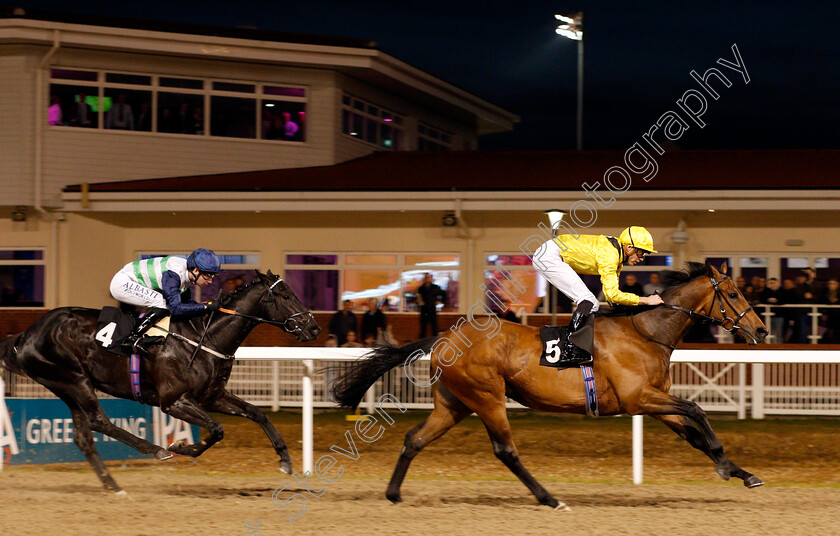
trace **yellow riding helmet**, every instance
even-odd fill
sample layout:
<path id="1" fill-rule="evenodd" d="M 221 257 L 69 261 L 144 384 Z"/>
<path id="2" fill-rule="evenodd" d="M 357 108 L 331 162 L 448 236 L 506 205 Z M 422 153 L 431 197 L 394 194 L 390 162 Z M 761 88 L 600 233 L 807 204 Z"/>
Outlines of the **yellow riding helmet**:
<path id="1" fill-rule="evenodd" d="M 649 231 L 643 227 L 637 226 L 632 226 L 623 230 L 618 238 L 620 243 L 652 253 L 657 253 L 653 245 L 653 240 Z"/>

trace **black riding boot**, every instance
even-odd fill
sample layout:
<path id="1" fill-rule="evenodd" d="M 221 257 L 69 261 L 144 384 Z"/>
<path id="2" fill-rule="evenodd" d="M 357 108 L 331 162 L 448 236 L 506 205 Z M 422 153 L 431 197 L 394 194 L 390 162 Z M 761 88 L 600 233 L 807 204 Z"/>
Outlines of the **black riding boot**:
<path id="1" fill-rule="evenodd" d="M 563 343 L 561 359 L 562 361 L 573 364 L 587 364 L 592 362 L 592 357 L 589 352 L 577 346 L 569 340 L 571 335 L 583 326 L 584 326 L 591 311 L 592 307 L 592 303 L 588 301 L 583 301 L 578 306 L 569 323 L 569 329 Z"/>
<path id="2" fill-rule="evenodd" d="M 139 323 L 129 335 L 122 341 L 122 346 L 134 353 L 144 354 L 148 353 L 144 346 L 154 344 L 158 344 L 164 340 L 164 336 L 150 336 L 144 337 L 143 335 L 146 331 L 163 318 L 169 315 L 169 310 L 164 308 L 152 308 L 142 318 Z"/>

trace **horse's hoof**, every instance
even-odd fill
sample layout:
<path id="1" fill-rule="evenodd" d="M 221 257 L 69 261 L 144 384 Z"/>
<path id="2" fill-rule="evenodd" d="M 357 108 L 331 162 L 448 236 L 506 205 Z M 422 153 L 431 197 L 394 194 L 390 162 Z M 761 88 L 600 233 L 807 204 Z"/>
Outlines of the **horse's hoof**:
<path id="1" fill-rule="evenodd" d="M 188 444 L 184 439 L 180 439 L 178 440 L 173 442 L 167 447 L 168 449 L 177 448 L 182 448 L 187 446 Z"/>
<path id="2" fill-rule="evenodd" d="M 402 500 L 400 493 L 396 493 L 386 492 L 386 498 L 391 502 L 395 504 L 396 504 L 403 501 Z"/>
<path id="3" fill-rule="evenodd" d="M 156 460 L 161 461 L 169 459 L 173 457 L 175 455 L 167 450 L 162 449 L 157 452 L 154 456 Z"/>
<path id="4" fill-rule="evenodd" d="M 555 508 L 554 506 L 554 511 L 563 512 L 571 512 L 571 508 L 564 503 L 560 502 Z"/>
<path id="5" fill-rule="evenodd" d="M 726 481 L 730 480 L 730 474 L 727 465 L 718 465 L 715 467 L 715 471 L 719 477 Z"/>
<path id="6" fill-rule="evenodd" d="M 744 480 L 744 485 L 748 488 L 753 488 L 758 487 L 764 485 L 764 482 L 759 478 L 752 474 L 750 477 Z"/>
<path id="7" fill-rule="evenodd" d="M 292 466 L 291 462 L 282 460 L 278 463 L 280 464 L 280 471 L 286 474 L 292 474 Z"/>

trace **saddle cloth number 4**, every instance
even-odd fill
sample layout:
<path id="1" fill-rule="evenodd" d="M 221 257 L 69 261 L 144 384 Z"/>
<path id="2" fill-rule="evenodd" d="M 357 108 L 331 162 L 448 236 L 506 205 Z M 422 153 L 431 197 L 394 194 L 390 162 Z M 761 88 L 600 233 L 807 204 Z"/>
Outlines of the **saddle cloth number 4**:
<path id="1" fill-rule="evenodd" d="M 96 340 L 101 342 L 102 346 L 106 348 L 111 348 L 113 341 L 113 337 L 117 326 L 117 322 L 110 322 L 97 332 L 95 336 Z"/>
<path id="2" fill-rule="evenodd" d="M 126 314 L 114 307 L 104 307 L 101 312 L 97 324 L 94 339 L 104 348 L 109 349 L 117 347 L 126 336 L 130 333 L 134 326 L 135 321 L 131 316 Z"/>

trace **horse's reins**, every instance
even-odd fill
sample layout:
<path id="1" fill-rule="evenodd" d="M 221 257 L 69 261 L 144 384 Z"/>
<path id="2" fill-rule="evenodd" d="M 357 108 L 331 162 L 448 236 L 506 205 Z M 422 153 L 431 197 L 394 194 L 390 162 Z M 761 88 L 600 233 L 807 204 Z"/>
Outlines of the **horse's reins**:
<path id="1" fill-rule="evenodd" d="M 719 284 L 730 277 L 724 276 L 719 280 L 715 280 L 712 276 L 708 276 L 715 292 L 713 303 L 718 302 L 722 318 L 718 318 L 707 315 L 676 305 L 664 303 L 659 306 L 682 312 L 686 314 L 692 319 L 696 319 L 702 322 L 708 322 L 714 325 L 718 325 L 732 334 L 736 329 L 747 335 L 755 344 L 757 342 L 754 337 L 738 325 L 745 315 L 754 310 L 751 305 L 741 313 L 734 319 L 728 316 L 724 304 L 724 300 L 734 312 L 734 307 L 719 288 Z M 650 342 L 653 342 L 675 350 L 675 346 L 656 340 L 640 331 L 635 322 L 635 317 L 631 315 L 631 322 L 634 328 L 641 335 Z M 731 322 L 731 326 L 727 327 L 727 322 Z"/>
<path id="2" fill-rule="evenodd" d="M 302 324 L 297 317 L 305 316 L 308 320 L 313 318 L 311 312 L 308 311 L 291 314 L 284 322 L 280 322 L 238 312 L 234 310 L 220 307 L 218 311 L 222 313 L 243 318 L 261 324 L 267 324 L 279 327 L 290 333 L 296 334 L 303 331 Z M 190 368 L 195 358 L 198 351 L 202 349 L 218 357 L 225 359 L 234 359 L 234 355 L 223 354 L 203 345 L 204 338 L 208 333 L 209 326 L 216 311 L 209 314 L 208 320 L 205 324 L 200 340 L 196 343 L 184 337 L 170 332 L 170 334 L 178 338 L 195 346 L 195 349 L 188 364 L 188 369 Z M 283 280 L 279 277 L 270 287 L 266 283 L 262 283 L 267 287 L 267 292 L 274 297 L 273 288 Z"/>

